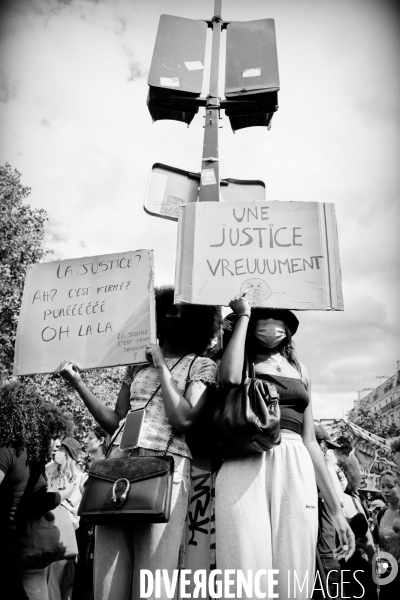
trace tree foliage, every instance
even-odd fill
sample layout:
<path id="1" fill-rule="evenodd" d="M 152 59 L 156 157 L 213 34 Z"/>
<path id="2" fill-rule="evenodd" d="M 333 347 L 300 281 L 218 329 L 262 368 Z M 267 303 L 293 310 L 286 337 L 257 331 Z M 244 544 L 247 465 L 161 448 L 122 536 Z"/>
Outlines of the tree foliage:
<path id="1" fill-rule="evenodd" d="M 42 391 L 43 399 L 53 402 L 63 410 L 72 413 L 73 421 L 75 427 L 73 435 L 81 444 L 85 445 L 85 439 L 95 423 L 93 418 L 72 386 L 58 375 L 49 374 L 47 375 L 37 375 L 33 377 L 23 377 L 27 380 L 33 379 L 36 385 L 40 387 Z M 109 369 L 96 369 L 81 373 L 82 379 L 89 389 L 94 393 L 97 398 L 110 408 L 114 408 L 117 395 L 120 389 L 122 377 L 121 368 L 111 368 Z"/>
<path id="2" fill-rule="evenodd" d="M 0 376 L 11 374 L 13 359 L 16 330 L 27 266 L 38 262 L 49 253 L 42 247 L 44 236 L 44 224 L 47 218 L 46 212 L 41 209 L 34 209 L 23 203 L 30 192 L 30 188 L 22 186 L 19 172 L 11 169 L 10 165 L 0 166 L 0 196 L 1 200 L 0 215 L 0 370 Z"/>
<path id="3" fill-rule="evenodd" d="M 394 423 L 390 423 L 388 418 L 382 415 L 372 411 L 367 407 L 361 407 L 356 413 L 350 413 L 349 420 L 369 432 L 386 439 L 386 438 L 395 437 L 400 435 L 400 430 Z"/>
<path id="4" fill-rule="evenodd" d="M 0 243 L 0 375 L 2 382 L 19 380 L 19 391 L 23 385 L 29 394 L 30 389 L 38 390 L 44 400 L 50 401 L 71 414 L 75 428 L 73 434 L 82 444 L 94 423 L 93 419 L 72 387 L 57 375 L 40 375 L 12 378 L 16 331 L 26 273 L 29 265 L 41 262 L 50 252 L 42 248 L 45 234 L 44 227 L 48 215 L 43 209 L 34 209 L 24 202 L 30 192 L 30 188 L 22 186 L 20 173 L 7 164 L 0 167 L 1 220 Z M 112 369 L 96 369 L 82 374 L 82 378 L 93 393 L 108 406 L 113 407 L 120 387 L 121 379 L 121 368 Z"/>

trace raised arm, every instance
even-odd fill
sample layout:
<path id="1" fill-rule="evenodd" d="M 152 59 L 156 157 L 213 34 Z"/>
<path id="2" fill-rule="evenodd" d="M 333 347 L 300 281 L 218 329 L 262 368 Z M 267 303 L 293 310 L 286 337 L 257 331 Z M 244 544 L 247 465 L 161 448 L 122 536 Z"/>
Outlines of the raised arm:
<path id="1" fill-rule="evenodd" d="M 207 399 L 210 387 L 210 385 L 201 381 L 197 381 L 191 382 L 184 397 L 179 391 L 165 361 L 163 353 L 160 347 L 155 344 L 151 344 L 146 350 L 146 355 L 152 362 L 159 374 L 164 405 L 167 416 L 172 426 L 181 434 L 189 430 L 199 415 Z"/>
<path id="2" fill-rule="evenodd" d="M 76 364 L 65 360 L 60 367 L 60 375 L 70 383 L 75 389 L 94 418 L 98 423 L 108 434 L 112 435 L 117 428 L 120 420 L 125 417 L 129 409 L 130 390 L 127 385 L 122 385 L 117 400 L 115 408 L 113 410 L 107 407 L 90 392 L 82 380 L 78 368 Z"/>
<path id="3" fill-rule="evenodd" d="M 239 385 L 242 381 L 242 377 L 244 358 L 244 354 L 247 330 L 250 318 L 251 308 L 247 299 L 242 295 L 234 298 L 229 305 L 238 318 L 236 325 L 231 338 L 223 355 L 220 366 L 220 381 L 222 385 L 231 386 Z"/>
<path id="4" fill-rule="evenodd" d="M 328 472 L 323 454 L 316 440 L 311 404 L 311 401 L 304 413 L 302 429 L 302 438 L 312 460 L 315 472 L 317 486 L 322 495 L 332 515 L 333 520 L 339 539 L 339 545 L 336 551 L 338 560 L 343 558 L 346 560 L 351 557 L 355 549 L 355 542 L 354 535 L 347 521 L 344 516 L 342 508 L 333 486 L 330 476 Z M 310 394 L 310 385 L 308 377 L 308 390 Z"/>

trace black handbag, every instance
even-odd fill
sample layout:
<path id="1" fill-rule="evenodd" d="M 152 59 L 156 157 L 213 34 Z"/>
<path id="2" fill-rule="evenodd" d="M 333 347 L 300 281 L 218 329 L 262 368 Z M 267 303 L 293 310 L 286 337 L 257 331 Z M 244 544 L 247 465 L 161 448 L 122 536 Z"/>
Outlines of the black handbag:
<path id="1" fill-rule="evenodd" d="M 242 383 L 234 387 L 219 386 L 213 397 L 206 407 L 198 423 L 186 438 L 190 448 L 195 455 L 208 458 L 223 458 L 241 456 L 265 451 L 279 445 L 281 440 L 279 395 L 274 384 L 255 377 L 254 364 L 249 362 L 247 355 L 245 355 Z"/>
<path id="2" fill-rule="evenodd" d="M 78 514 L 92 524 L 156 523 L 167 523 L 170 516 L 172 487 L 174 468 L 174 460 L 172 456 L 144 456 L 142 457 L 113 458 L 94 461 L 89 471 L 89 475 L 79 509 Z"/>
<path id="3" fill-rule="evenodd" d="M 82 516 L 92 524 L 167 523 L 170 517 L 174 464 L 174 457 L 166 455 L 176 432 L 173 430 L 167 444 L 164 454 L 160 456 L 147 456 L 107 458 L 113 446 L 110 445 L 105 459 L 94 461 L 89 470 L 88 478 L 80 505 L 78 515 Z M 161 386 L 159 385 L 145 405 L 144 410 L 153 398 Z M 113 438 L 116 438 L 124 425 L 123 424 Z M 172 370 L 184 357 L 173 364 Z"/>

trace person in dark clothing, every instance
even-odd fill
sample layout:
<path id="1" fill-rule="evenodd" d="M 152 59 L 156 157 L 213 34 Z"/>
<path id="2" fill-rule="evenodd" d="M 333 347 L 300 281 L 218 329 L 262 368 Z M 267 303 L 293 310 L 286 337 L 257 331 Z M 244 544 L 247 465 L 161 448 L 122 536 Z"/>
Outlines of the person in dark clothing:
<path id="1" fill-rule="evenodd" d="M 12 597 L 23 600 L 27 598 L 22 585 L 21 563 L 19 552 L 18 538 L 15 525 L 15 516 L 18 505 L 27 484 L 29 476 L 26 451 L 18 456 L 14 448 L 3 445 L 0 449 L 0 536 L 1 540 L 0 547 L 0 597 Z"/>
<path id="2" fill-rule="evenodd" d="M 33 384 L 28 386 L 19 380 L 3 383 L 0 387 L 0 562 L 0 597 L 26 600 L 27 596 L 23 586 L 23 573 L 18 531 L 18 523 L 24 515 L 34 518 L 45 513 L 56 506 L 63 499 L 59 493 L 47 493 L 46 481 L 41 472 L 49 458 L 54 439 L 71 431 L 72 424 L 58 408 L 42 400 L 40 390 Z M 30 493 L 28 498 L 26 493 L 27 487 Z"/>
<path id="3" fill-rule="evenodd" d="M 363 600 L 377 600 L 377 589 L 372 576 L 372 562 L 375 551 L 373 540 L 368 524 L 367 514 L 364 510 L 358 491 L 362 478 L 360 465 L 354 451 L 350 451 L 347 455 L 342 451 L 339 458 L 340 464 L 347 480 L 347 484 L 344 496 L 344 513 L 352 529 L 356 539 L 356 551 L 347 563 L 342 565 L 342 569 L 349 569 L 351 573 L 348 578 L 348 582 L 344 586 L 345 596 L 354 597 L 361 594 L 363 588 Z"/>
<path id="4" fill-rule="evenodd" d="M 332 515 L 320 491 L 318 497 L 318 529 L 317 552 L 317 570 L 323 569 L 323 574 L 320 573 L 322 582 L 324 574 L 326 579 L 326 587 L 332 597 L 337 596 L 337 591 L 340 586 L 341 572 L 341 568 L 339 562 L 335 556 L 335 551 L 338 541 Z M 315 426 L 315 433 L 316 439 L 325 457 L 327 450 L 338 448 L 340 445 L 332 441 L 327 431 L 322 426 Z M 337 478 L 336 487 L 340 485 L 336 473 L 332 468 L 329 472 L 332 478 Z M 314 593 L 313 598 L 316 600 L 323 597 L 323 591 L 319 593 Z"/>

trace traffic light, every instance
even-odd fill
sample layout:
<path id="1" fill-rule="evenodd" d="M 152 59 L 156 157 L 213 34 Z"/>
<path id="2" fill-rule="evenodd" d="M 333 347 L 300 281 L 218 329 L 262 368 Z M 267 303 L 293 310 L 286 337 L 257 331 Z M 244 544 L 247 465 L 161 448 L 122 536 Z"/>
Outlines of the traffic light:
<path id="1" fill-rule="evenodd" d="M 280 90 L 274 19 L 263 19 L 246 22 L 231 22 L 226 25 L 226 56 L 225 89 L 226 101 L 221 103 L 225 110 L 234 131 L 243 128 L 253 126 L 270 126 L 270 122 L 274 113 L 278 108 L 278 90 Z"/>
<path id="2" fill-rule="evenodd" d="M 167 15 L 161 15 L 148 80 L 149 90 L 147 102 L 149 110 L 153 120 L 168 119 L 177 120 L 189 124 L 198 110 L 199 101 L 195 101 L 201 94 L 203 83 L 207 25 L 206 21 L 199 21 Z"/>

